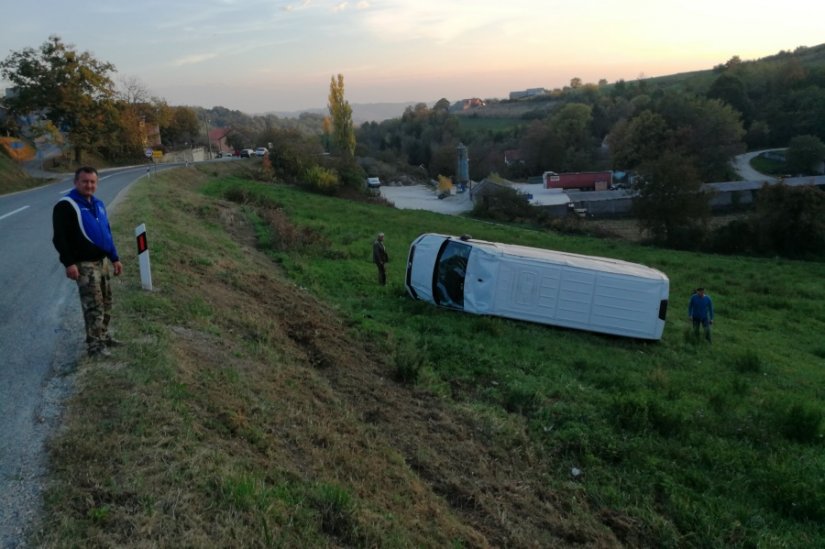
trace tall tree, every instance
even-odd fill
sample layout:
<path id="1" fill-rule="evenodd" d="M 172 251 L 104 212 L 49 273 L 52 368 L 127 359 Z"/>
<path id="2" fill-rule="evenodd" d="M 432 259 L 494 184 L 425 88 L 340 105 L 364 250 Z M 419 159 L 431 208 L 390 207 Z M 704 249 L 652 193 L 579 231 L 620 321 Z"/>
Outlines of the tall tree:
<path id="1" fill-rule="evenodd" d="M 811 135 L 802 135 L 793 138 L 790 142 L 786 155 L 786 161 L 788 169 L 794 173 L 810 174 L 815 171 L 818 171 L 819 167 L 825 159 L 825 145 L 818 137 Z"/>
<path id="2" fill-rule="evenodd" d="M 332 124 L 332 137 L 333 145 L 338 153 L 351 158 L 354 154 L 356 144 L 356 140 L 352 120 L 352 109 L 348 102 L 344 97 L 344 78 L 341 73 L 336 76 L 331 77 L 330 87 L 328 100 L 329 102 L 328 107 Z"/>
<path id="3" fill-rule="evenodd" d="M 37 49 L 27 48 L 12 53 L 0 63 L 0 74 L 14 86 L 14 95 L 6 101 L 11 112 L 24 115 L 39 111 L 57 126 L 68 132 L 70 141 L 75 150 L 75 160 L 80 162 L 83 150 L 90 150 L 107 139 L 115 130 L 114 85 L 109 75 L 116 70 L 111 63 L 98 60 L 88 52 L 77 53 L 73 45 L 64 43 L 59 36 L 53 35 Z"/>
<path id="4" fill-rule="evenodd" d="M 689 158 L 669 149 L 662 153 L 659 157 L 645 162 L 639 166 L 639 176 L 633 186 L 638 195 L 633 206 L 640 228 L 650 234 L 655 241 L 678 247 L 693 247 L 704 234 L 710 211 L 708 195 L 702 192 L 699 173 L 694 164 Z"/>

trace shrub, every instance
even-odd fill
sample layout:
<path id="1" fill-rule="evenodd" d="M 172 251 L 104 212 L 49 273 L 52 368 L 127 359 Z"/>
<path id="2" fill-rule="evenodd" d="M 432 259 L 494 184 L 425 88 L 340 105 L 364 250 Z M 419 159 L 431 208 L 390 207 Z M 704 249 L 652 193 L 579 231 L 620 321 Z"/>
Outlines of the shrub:
<path id="1" fill-rule="evenodd" d="M 305 169 L 302 186 L 314 191 L 326 194 L 334 194 L 338 189 L 340 185 L 339 176 L 333 171 L 320 166 L 315 165 Z"/>
<path id="2" fill-rule="evenodd" d="M 426 362 L 427 350 L 426 345 L 409 339 L 402 339 L 396 344 L 394 355 L 395 375 L 395 379 L 400 382 L 407 383 L 414 383 L 418 380 L 421 370 Z"/>
<path id="3" fill-rule="evenodd" d="M 759 373 L 762 369 L 762 363 L 758 354 L 753 351 L 748 351 L 737 357 L 734 361 L 735 370 L 741 373 Z"/>
<path id="4" fill-rule="evenodd" d="M 773 254 L 789 257 L 821 256 L 825 254 L 825 193 L 814 186 L 789 187 L 783 184 L 763 186 L 759 193 L 752 225 L 756 228 L 756 240 L 760 253 Z"/>
<path id="5" fill-rule="evenodd" d="M 495 192 L 486 195 L 475 205 L 471 215 L 475 217 L 491 219 L 501 221 L 528 221 L 536 218 L 538 210 L 530 206 L 528 198 L 514 189 L 506 187 L 502 187 Z"/>
<path id="6" fill-rule="evenodd" d="M 504 397 L 504 407 L 509 412 L 527 416 L 532 414 L 539 406 L 541 402 L 541 398 L 538 392 L 534 389 L 522 383 L 508 385 Z"/>
<path id="7" fill-rule="evenodd" d="M 740 254 L 752 252 L 752 245 L 755 239 L 755 232 L 751 223 L 746 220 L 735 220 L 714 230 L 711 234 L 708 240 L 708 247 L 710 251 L 725 254 Z"/>
<path id="8" fill-rule="evenodd" d="M 783 435 L 788 439 L 803 443 L 810 443 L 816 441 L 818 437 L 823 414 L 821 410 L 802 403 L 798 403 L 791 406 L 779 415 L 779 428 Z"/>

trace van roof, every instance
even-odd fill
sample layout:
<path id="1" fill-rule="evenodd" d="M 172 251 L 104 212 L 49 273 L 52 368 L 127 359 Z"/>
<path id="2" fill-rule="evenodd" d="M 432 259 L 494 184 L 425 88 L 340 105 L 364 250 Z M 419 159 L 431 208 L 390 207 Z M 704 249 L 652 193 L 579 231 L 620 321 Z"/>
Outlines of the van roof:
<path id="1" fill-rule="evenodd" d="M 659 270 L 647 266 L 618 259 L 595 256 L 585 255 L 548 249 L 485 241 L 476 239 L 462 240 L 458 237 L 442 235 L 453 240 L 459 240 L 475 246 L 489 249 L 505 255 L 530 259 L 537 259 L 557 264 L 618 274 L 624 274 L 643 278 L 663 280 L 668 280 L 667 276 Z"/>

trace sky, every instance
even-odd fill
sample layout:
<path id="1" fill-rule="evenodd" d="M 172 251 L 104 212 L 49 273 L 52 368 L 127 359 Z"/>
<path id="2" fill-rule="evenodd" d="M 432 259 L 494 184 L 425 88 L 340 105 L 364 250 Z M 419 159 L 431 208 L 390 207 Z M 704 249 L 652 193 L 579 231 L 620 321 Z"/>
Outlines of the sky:
<path id="1" fill-rule="evenodd" d="M 541 87 L 552 89 L 568 85 L 573 77 L 589 82 L 626 80 L 708 69 L 735 56 L 750 60 L 825 42 L 825 2 L 805 0 L 766 1 L 760 0 L 480 0 L 460 2 L 449 0 L 17 0 L 0 0 L 0 59 L 25 48 L 38 49 L 53 33 L 69 44 L 115 66 L 114 82 L 137 79 L 150 93 L 171 105 L 220 106 L 252 114 L 326 108 L 331 76 L 344 74 L 346 100 L 352 103 L 457 101 L 466 98 L 507 98 L 510 91 Z"/>

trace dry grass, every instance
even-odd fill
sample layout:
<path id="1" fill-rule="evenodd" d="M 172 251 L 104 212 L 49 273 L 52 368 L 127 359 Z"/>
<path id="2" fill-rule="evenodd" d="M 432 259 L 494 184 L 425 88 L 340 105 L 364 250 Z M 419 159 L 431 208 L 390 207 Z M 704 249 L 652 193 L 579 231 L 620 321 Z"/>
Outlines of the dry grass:
<path id="1" fill-rule="evenodd" d="M 508 424 L 453 405 L 428 392 L 395 382 L 383 342 L 364 342 L 337 313 L 281 276 L 276 266 L 254 248 L 252 231 L 238 205 L 212 202 L 194 192 L 205 177 L 191 170 L 175 170 L 137 189 L 120 210 L 119 224 L 127 228 L 135 218 L 149 222 L 156 291 L 148 295 L 140 290 L 135 264 L 116 295 L 118 330 L 130 342 L 109 362 L 81 362 L 65 433 L 53 446 L 56 480 L 50 492 L 46 525 L 36 543 L 47 546 L 234 546 L 517 547 L 569 545 L 616 546 L 619 540 L 590 514 L 575 489 L 563 497 L 548 490 L 542 474 L 549 466 L 532 447 L 518 418 Z M 296 238 L 311 238 L 291 228 L 282 212 L 262 212 L 262 216 Z"/>

